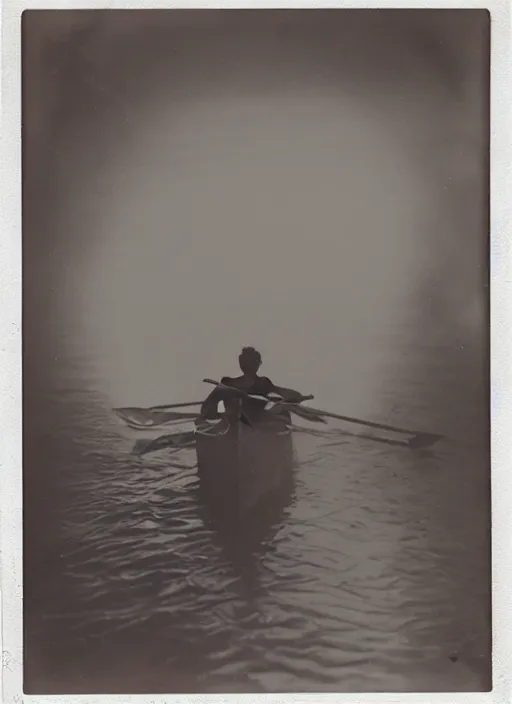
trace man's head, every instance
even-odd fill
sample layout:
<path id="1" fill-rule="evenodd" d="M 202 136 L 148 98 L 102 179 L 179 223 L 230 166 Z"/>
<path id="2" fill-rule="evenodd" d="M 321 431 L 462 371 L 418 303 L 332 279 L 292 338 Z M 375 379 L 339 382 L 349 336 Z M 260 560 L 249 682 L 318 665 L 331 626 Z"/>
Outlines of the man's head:
<path id="1" fill-rule="evenodd" d="M 239 364 L 241 369 L 244 374 L 256 374 L 261 366 L 262 362 L 261 354 L 253 347 L 244 347 L 239 357 Z"/>

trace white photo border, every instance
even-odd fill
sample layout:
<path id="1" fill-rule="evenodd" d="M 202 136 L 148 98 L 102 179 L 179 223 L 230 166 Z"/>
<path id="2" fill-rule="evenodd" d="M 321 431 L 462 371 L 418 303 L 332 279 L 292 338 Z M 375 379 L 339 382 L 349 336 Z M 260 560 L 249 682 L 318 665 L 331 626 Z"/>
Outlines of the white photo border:
<path id="1" fill-rule="evenodd" d="M 2 4 L 2 88 L 0 105 L 2 109 L 2 223 L 0 243 L 0 408 L 2 419 L 2 441 L 0 445 L 1 583 L 2 605 L 2 702 L 109 703 L 175 702 L 181 704 L 230 701 L 245 704 L 258 701 L 335 702 L 342 700 L 350 704 L 394 703 L 449 704 L 507 704 L 512 690 L 512 621 L 511 594 L 508 588 L 512 562 L 512 410 L 512 261 L 510 163 L 512 152 L 510 147 L 511 43 L 511 0 L 445 2 L 438 0 L 381 2 L 352 0 L 346 3 L 326 0 L 321 3 L 302 1 L 290 2 L 215 0 L 169 2 L 136 0 L 47 0 L 4 0 Z M 303 694 L 119 695 L 41 696 L 23 695 L 22 590 L 22 477 L 21 246 L 21 14 L 27 9 L 195 9 L 235 8 L 258 9 L 292 8 L 395 9 L 488 9 L 491 17 L 491 397 L 492 526 L 493 686 L 492 692 L 399 694 Z"/>

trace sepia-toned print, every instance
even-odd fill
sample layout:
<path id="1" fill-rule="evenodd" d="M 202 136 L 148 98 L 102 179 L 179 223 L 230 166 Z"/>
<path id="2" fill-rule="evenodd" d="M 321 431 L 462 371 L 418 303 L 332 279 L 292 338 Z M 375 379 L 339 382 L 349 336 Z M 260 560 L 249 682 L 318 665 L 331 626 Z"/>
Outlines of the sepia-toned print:
<path id="1" fill-rule="evenodd" d="M 28 694 L 457 692 L 491 690 L 491 554 L 489 374 L 489 14 L 483 10 L 28 10 L 22 15 L 23 161 L 23 390 L 24 690 Z"/>

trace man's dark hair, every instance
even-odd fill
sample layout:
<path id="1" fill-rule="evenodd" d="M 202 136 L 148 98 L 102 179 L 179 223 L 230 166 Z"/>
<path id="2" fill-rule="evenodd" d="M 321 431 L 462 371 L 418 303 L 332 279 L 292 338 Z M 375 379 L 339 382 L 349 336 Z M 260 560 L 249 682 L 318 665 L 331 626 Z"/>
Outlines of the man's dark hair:
<path id="1" fill-rule="evenodd" d="M 257 369 L 261 366 L 262 360 L 261 354 L 253 347 L 244 347 L 239 357 L 239 363 L 242 370 L 249 369 Z"/>

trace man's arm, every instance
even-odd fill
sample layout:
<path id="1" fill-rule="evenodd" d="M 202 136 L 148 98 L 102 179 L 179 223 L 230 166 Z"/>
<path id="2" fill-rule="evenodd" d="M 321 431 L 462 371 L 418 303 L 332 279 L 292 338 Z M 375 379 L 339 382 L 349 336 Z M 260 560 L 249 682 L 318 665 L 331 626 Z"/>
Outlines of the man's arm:
<path id="1" fill-rule="evenodd" d="M 219 413 L 218 409 L 218 405 L 221 399 L 221 395 L 218 390 L 219 389 L 214 389 L 204 401 L 201 406 L 200 413 L 202 417 L 209 420 L 213 420 L 219 418 L 221 414 Z"/>
<path id="2" fill-rule="evenodd" d="M 236 392 L 231 392 L 226 388 L 224 389 L 216 387 L 212 391 L 202 404 L 200 412 L 202 417 L 206 419 L 212 420 L 220 418 L 223 414 L 219 413 L 218 406 L 220 402 L 233 396 Z M 228 377 L 223 377 L 220 383 L 228 387 L 232 385 L 232 379 Z"/>

